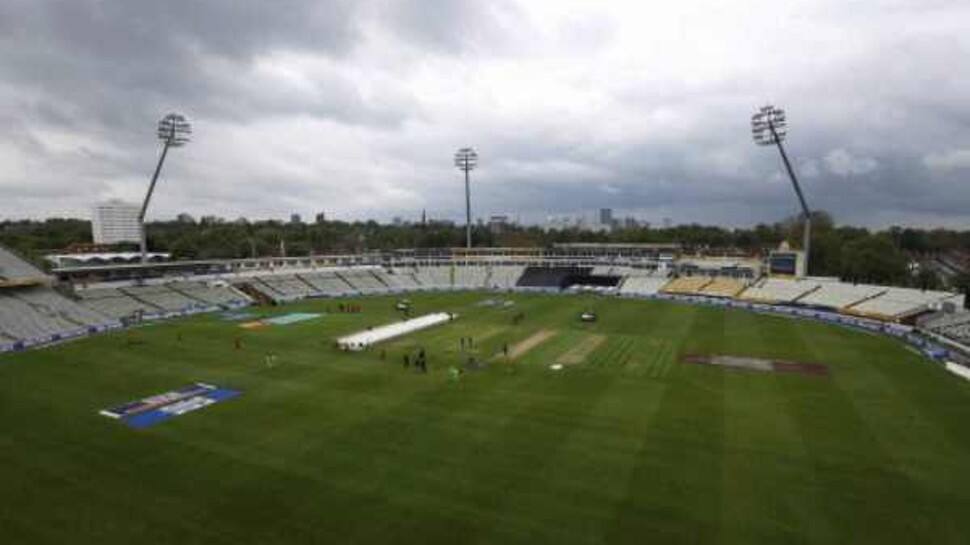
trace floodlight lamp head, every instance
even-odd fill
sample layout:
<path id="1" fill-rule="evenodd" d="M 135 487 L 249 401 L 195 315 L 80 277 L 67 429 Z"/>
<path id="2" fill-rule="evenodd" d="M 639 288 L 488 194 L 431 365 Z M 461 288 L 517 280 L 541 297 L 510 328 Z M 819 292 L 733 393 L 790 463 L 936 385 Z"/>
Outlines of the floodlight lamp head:
<path id="1" fill-rule="evenodd" d="M 474 169 L 477 165 L 478 156 L 473 148 L 461 148 L 456 152 L 454 160 L 457 168 L 466 172 Z"/>
<path id="2" fill-rule="evenodd" d="M 178 147 L 187 143 L 191 134 L 191 127 L 189 123 L 183 115 L 175 113 L 170 113 L 160 120 L 158 124 L 157 133 L 159 139 L 171 147 Z"/>
<path id="3" fill-rule="evenodd" d="M 787 123 L 785 111 L 771 105 L 767 105 L 760 108 L 758 112 L 753 115 L 751 120 L 752 128 L 752 135 L 756 144 L 765 146 L 774 145 L 784 140 L 787 134 Z"/>

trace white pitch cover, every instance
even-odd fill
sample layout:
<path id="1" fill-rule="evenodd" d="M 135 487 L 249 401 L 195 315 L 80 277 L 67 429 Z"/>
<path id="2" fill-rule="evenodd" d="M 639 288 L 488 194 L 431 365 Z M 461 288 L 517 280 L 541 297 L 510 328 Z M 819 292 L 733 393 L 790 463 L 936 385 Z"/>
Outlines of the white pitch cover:
<path id="1" fill-rule="evenodd" d="M 339 347 L 345 350 L 359 351 L 373 344 L 404 335 L 453 320 L 457 315 L 441 312 L 426 315 L 411 319 L 374 328 L 347 336 L 339 338 L 337 342 Z"/>

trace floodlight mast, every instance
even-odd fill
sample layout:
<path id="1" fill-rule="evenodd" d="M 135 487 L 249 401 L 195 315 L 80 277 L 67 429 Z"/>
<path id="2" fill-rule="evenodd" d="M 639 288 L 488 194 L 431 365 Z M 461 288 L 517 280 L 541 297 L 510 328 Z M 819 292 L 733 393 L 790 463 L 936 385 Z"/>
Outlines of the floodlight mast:
<path id="1" fill-rule="evenodd" d="M 752 116 L 752 135 L 756 144 L 766 146 L 776 145 L 778 149 L 800 204 L 804 218 L 803 247 L 805 254 L 805 269 L 808 274 L 811 240 L 811 214 L 796 176 L 786 152 L 782 143 L 787 134 L 787 122 L 784 110 L 771 105 L 767 105 L 760 108 L 758 112 Z"/>
<path id="2" fill-rule="evenodd" d="M 470 194 L 470 171 L 474 169 L 477 165 L 478 156 L 473 148 L 467 147 L 458 150 L 455 155 L 455 166 L 464 172 L 465 182 L 466 212 L 466 248 L 470 249 L 472 247 L 471 234 Z"/>
<path id="3" fill-rule="evenodd" d="M 140 250 L 142 263 L 147 263 L 147 238 L 145 226 L 145 221 L 146 212 L 169 148 L 182 146 L 188 142 L 191 131 L 191 126 L 182 114 L 170 113 L 160 120 L 157 127 L 157 135 L 163 144 L 163 149 L 155 169 L 146 195 L 139 213 L 138 219 L 140 231 Z"/>

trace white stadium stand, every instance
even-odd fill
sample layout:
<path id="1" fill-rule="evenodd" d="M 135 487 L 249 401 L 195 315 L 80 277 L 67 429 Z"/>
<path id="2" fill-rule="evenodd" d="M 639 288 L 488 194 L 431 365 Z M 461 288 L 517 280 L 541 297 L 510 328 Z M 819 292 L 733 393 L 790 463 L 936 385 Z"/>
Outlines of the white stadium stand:
<path id="1" fill-rule="evenodd" d="M 620 294 L 637 295 L 655 295 L 670 279 L 660 276 L 630 276 L 623 281 L 619 290 Z"/>
<path id="2" fill-rule="evenodd" d="M 313 286 L 304 281 L 294 274 L 283 274 L 281 275 L 267 275 L 259 277 L 259 280 L 270 287 L 275 292 L 289 299 L 306 297 L 314 294 L 316 291 Z"/>
<path id="3" fill-rule="evenodd" d="M 415 276 L 424 288 L 431 289 L 451 289 L 452 285 L 451 278 L 451 266 L 434 266 L 430 267 L 419 268 Z"/>
<path id="4" fill-rule="evenodd" d="M 79 329 L 91 324 L 103 323 L 108 321 L 80 308 L 71 301 L 61 296 L 49 288 L 33 288 L 31 294 L 23 293 L 12 294 L 0 292 L 0 331 L 7 337 L 19 340 L 55 335 Z M 63 300 L 55 302 L 55 298 L 59 298 Z"/>
<path id="5" fill-rule="evenodd" d="M 39 313 L 60 321 L 67 329 L 83 326 L 95 326 L 105 323 L 105 316 L 82 306 L 51 289 L 43 287 L 36 287 L 23 290 L 15 290 L 11 295 L 22 300 L 31 306 Z"/>
<path id="6" fill-rule="evenodd" d="M 926 310 L 953 298 L 953 294 L 945 292 L 907 288 L 888 287 L 880 294 L 855 305 L 849 309 L 853 313 L 879 318 L 892 319 L 900 318 Z"/>
<path id="7" fill-rule="evenodd" d="M 389 289 L 374 275 L 370 269 L 349 269 L 340 271 L 336 274 L 341 277 L 357 291 L 365 294 L 386 292 Z"/>
<path id="8" fill-rule="evenodd" d="M 454 285 L 456 288 L 469 289 L 483 289 L 488 285 L 489 271 L 487 268 L 480 266 L 459 266 L 455 268 Z"/>
<path id="9" fill-rule="evenodd" d="M 0 350 L 19 349 L 120 325 L 133 316 L 151 319 L 251 304 L 292 301 L 310 297 L 335 297 L 365 294 L 399 293 L 422 290 L 528 289 L 533 286 L 522 281 L 528 270 L 542 267 L 529 260 L 490 261 L 438 257 L 380 265 L 364 256 L 321 263 L 248 260 L 240 268 L 230 270 L 225 263 L 209 268 L 218 272 L 172 276 L 159 275 L 148 281 L 132 280 L 90 285 L 86 276 L 72 298 L 50 287 L 56 281 L 7 250 L 0 248 Z M 627 297 L 673 297 L 696 301 L 696 297 L 734 299 L 775 305 L 820 307 L 884 322 L 909 323 L 923 316 L 927 325 L 920 328 L 960 342 L 970 341 L 970 315 L 926 319 L 932 312 L 962 307 L 962 297 L 953 293 L 861 284 L 856 285 L 823 278 L 800 279 L 769 277 L 751 281 L 734 274 L 719 274 L 714 268 L 692 276 L 669 277 L 672 266 L 638 261 L 591 265 L 585 256 L 572 263 L 557 255 L 551 265 L 592 271 L 594 275 L 620 277 L 619 283 L 608 291 Z"/>
<path id="10" fill-rule="evenodd" d="M 966 346 L 970 346 L 970 312 L 962 312 L 958 313 L 945 314 L 932 319 L 923 323 L 921 327 L 926 330 L 951 339 Z"/>
<path id="11" fill-rule="evenodd" d="M 139 301 L 143 302 L 160 309 L 171 312 L 184 310 L 205 305 L 200 301 L 192 298 L 170 289 L 166 286 L 162 285 L 147 285 L 145 286 L 132 286 L 119 289 L 120 291 Z"/>
<path id="12" fill-rule="evenodd" d="M 116 288 L 90 288 L 82 291 L 78 291 L 77 295 L 81 298 L 80 304 L 90 309 L 112 318 L 117 319 L 128 317 L 140 312 L 147 313 L 160 312 L 160 308 L 135 299 Z"/>
<path id="13" fill-rule="evenodd" d="M 230 287 L 224 283 L 216 284 L 208 284 L 204 282 L 190 281 L 182 281 L 169 284 L 170 289 L 177 291 L 187 296 L 208 304 L 217 305 L 247 304 L 251 302 L 250 298 L 241 292 Z"/>
<path id="14" fill-rule="evenodd" d="M 392 290 L 401 291 L 414 290 L 420 287 L 413 275 L 413 269 L 388 269 L 390 270 L 377 272 L 378 277 Z"/>
<path id="15" fill-rule="evenodd" d="M 19 257 L 11 251 L 0 245 L 0 282 L 7 281 L 15 281 L 25 279 L 37 279 L 44 278 L 45 274 L 35 267 Z"/>
<path id="16" fill-rule="evenodd" d="M 80 305 L 49 287 L 50 279 L 41 271 L 5 248 L 0 247 L 0 300 L 0 344 L 10 344 L 20 342 L 50 339 L 114 322 L 111 317 Z"/>
<path id="17" fill-rule="evenodd" d="M 524 267 L 518 266 L 492 266 L 487 282 L 487 287 L 494 289 L 511 289 L 515 287 L 518 280 L 524 271 Z"/>
<path id="18" fill-rule="evenodd" d="M 750 286 L 739 295 L 740 299 L 759 302 L 776 303 L 791 303 L 819 288 L 819 283 L 808 280 L 781 278 L 764 278 Z"/>
<path id="19" fill-rule="evenodd" d="M 887 289 L 883 286 L 844 283 L 836 281 L 821 281 L 818 288 L 797 300 L 799 304 L 837 309 L 843 309 L 878 295 Z"/>
<path id="20" fill-rule="evenodd" d="M 341 278 L 337 276 L 335 272 L 331 271 L 316 271 L 318 272 L 303 273 L 298 276 L 317 290 L 315 293 L 336 296 L 351 294 L 355 292 L 354 288 Z"/>

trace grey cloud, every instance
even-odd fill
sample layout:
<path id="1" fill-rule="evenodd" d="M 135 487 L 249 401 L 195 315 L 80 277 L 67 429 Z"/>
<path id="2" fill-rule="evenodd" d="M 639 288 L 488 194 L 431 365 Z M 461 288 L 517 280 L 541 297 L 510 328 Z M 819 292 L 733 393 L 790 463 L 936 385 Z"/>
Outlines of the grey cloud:
<path id="1" fill-rule="evenodd" d="M 856 156 L 847 150 L 840 148 L 832 151 L 825 155 L 823 160 L 828 169 L 834 174 L 842 177 L 867 174 L 876 170 L 878 166 L 878 162 L 874 158 Z"/>
<path id="2" fill-rule="evenodd" d="M 89 202 L 108 195 L 140 195 L 157 153 L 150 126 L 172 108 L 186 112 L 196 124 L 196 142 L 171 158 L 154 213 L 280 214 L 303 205 L 305 214 L 322 208 L 337 216 L 388 217 L 425 208 L 458 218 L 463 204 L 460 181 L 449 160 L 454 147 L 476 145 L 483 159 L 474 176 L 476 217 L 505 211 L 536 220 L 549 213 L 611 207 L 674 220 L 745 224 L 776 220 L 795 212 L 796 205 L 776 152 L 751 143 L 748 116 L 767 99 L 787 107 L 792 128 L 787 142 L 812 207 L 831 210 L 839 221 L 874 225 L 910 221 L 966 222 L 970 185 L 965 183 L 970 145 L 970 80 L 959 75 L 970 41 L 953 21 L 970 21 L 970 11 L 958 2 L 899 1 L 857 13 L 840 4 L 819 0 L 800 12 L 813 23 L 809 40 L 797 31 L 767 45 L 749 65 L 742 47 L 736 64 L 703 70 L 690 65 L 654 70 L 651 51 L 614 51 L 625 22 L 605 15 L 570 14 L 560 28 L 545 29 L 523 4 L 510 1 L 374 1 L 190 2 L 7 0 L 0 7 L 0 213 L 41 215 L 67 209 L 83 211 Z M 578 103 L 558 105 L 557 96 L 531 96 L 529 109 L 516 104 L 520 89 L 561 73 L 549 95 L 576 96 Z M 534 80 L 508 80 L 522 62 Z M 790 65 L 774 65 L 773 47 L 782 50 Z M 699 48 L 714 53 L 733 44 L 709 43 Z"/>
<path id="3" fill-rule="evenodd" d="M 387 29 L 407 43 L 413 43 L 451 55 L 468 53 L 485 54 L 501 54 L 509 52 L 513 49 L 512 45 L 521 41 L 515 36 L 520 36 L 523 44 L 528 33 L 529 21 L 513 2 L 506 0 L 387 0 L 378 4 L 379 18 Z"/>

